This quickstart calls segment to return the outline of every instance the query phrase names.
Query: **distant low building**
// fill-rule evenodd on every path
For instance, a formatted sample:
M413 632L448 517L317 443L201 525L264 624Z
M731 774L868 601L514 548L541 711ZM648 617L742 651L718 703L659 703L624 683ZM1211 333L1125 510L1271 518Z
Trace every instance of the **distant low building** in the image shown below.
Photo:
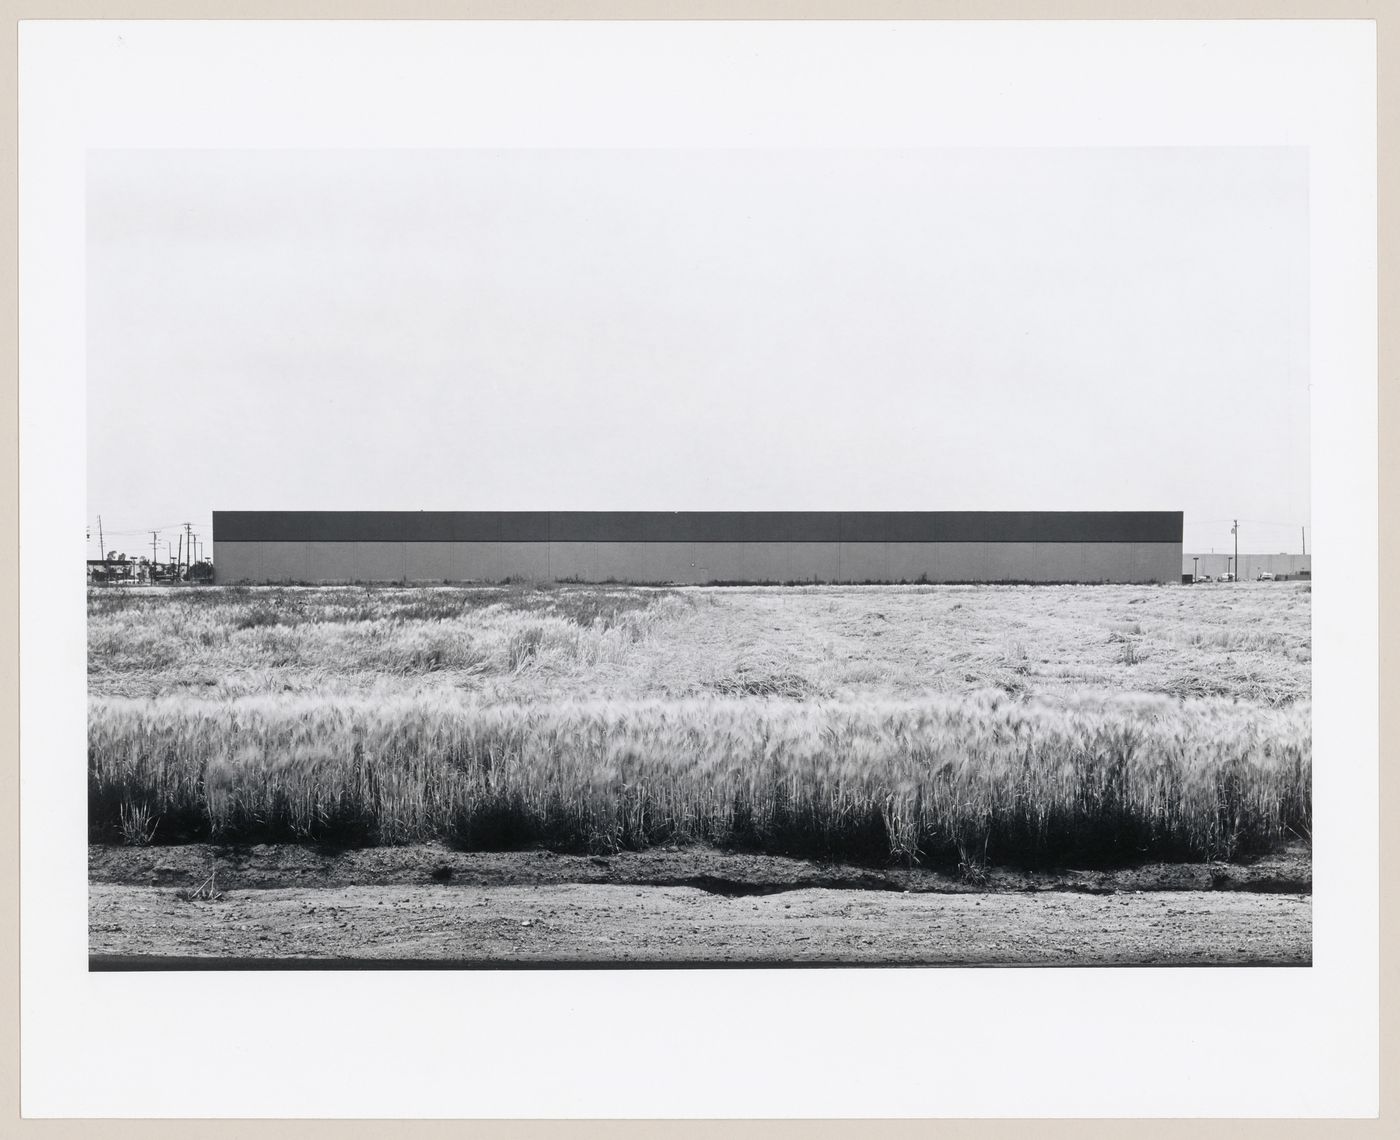
M135 582L140 580L145 571L144 563L127 559L124 554L101 559L88 559L86 563L88 581L97 584L124 582Z
M1311 555L1281 553L1277 554L1241 554L1238 578L1242 581L1254 581L1263 573L1270 573L1282 579L1311 575ZM1193 573L1217 580L1231 570L1233 563L1233 553L1197 553L1183 553L1182 574L1187 577Z

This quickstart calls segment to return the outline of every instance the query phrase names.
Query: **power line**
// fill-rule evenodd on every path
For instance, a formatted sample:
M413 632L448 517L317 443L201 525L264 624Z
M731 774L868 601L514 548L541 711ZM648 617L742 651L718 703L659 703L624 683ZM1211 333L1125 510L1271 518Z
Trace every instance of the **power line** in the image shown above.
M175 524L166 524L154 527L146 526L136 529L114 530L111 532L115 535L123 535L144 534L149 533L152 528L159 531L174 530L181 530L185 527L186 523L177 523Z
M1233 524L1237 522L1242 522L1249 525L1260 526L1274 526L1284 528L1294 528L1304 525L1298 522L1278 522L1244 519L1228 519L1206 520L1186 519L1184 525L1190 527L1199 527L1216 525Z
M1303 525L1297 522L1282 522L1244 519L1239 520L1249 525L1256 526L1268 526L1291 529Z

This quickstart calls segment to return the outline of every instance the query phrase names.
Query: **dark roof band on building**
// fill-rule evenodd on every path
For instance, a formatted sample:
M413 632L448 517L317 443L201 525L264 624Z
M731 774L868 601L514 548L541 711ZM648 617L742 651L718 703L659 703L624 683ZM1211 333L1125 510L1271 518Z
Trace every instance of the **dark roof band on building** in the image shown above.
M1085 542L1181 543L1183 536L1183 512L1039 512L428 512L387 512L215 511L213 516L214 542L702 542L981 543Z

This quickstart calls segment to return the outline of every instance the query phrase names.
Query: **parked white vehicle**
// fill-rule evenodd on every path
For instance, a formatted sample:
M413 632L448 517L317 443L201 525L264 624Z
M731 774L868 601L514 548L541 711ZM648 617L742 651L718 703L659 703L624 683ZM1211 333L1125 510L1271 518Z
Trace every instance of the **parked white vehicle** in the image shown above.
M1257 581L1272 581L1276 580L1274 573L1268 572L1261 572L1258 576Z

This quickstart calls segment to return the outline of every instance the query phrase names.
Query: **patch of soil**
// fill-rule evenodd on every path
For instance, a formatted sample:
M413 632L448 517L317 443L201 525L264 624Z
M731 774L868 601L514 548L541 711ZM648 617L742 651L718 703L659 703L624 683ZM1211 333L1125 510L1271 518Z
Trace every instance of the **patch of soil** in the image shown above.
M468 853L434 845L332 851L294 845L229 846L196 844L180 846L135 848L89 846L89 878L92 883L192 887L205 883L213 871L218 890L254 890L436 884L441 886L516 887L587 885L690 887L725 897L759 896L808 889L964 894L1048 891L1099 894L1139 891L1236 891L1297 894L1311 893L1311 851L1304 845L1245 864L1154 864L1108 871L1061 870L1028 872L992 867L983 882L971 883L952 872L920 867L880 869L698 848L664 848L602 856L565 855L542 851Z
M994 869L979 887L939 870L896 868L883 870L690 848L590 857L541 852L466 853L430 846L331 852L296 846L228 847L193 845L162 848L90 847L89 936L92 969L117 969L455 966L459 967L763 965L1067 965L1304 964L1311 962L1311 856L1305 848L1246 865L1161 865L1109 872L1065 871L1032 874Z
M91 969L394 967L524 968L554 966L906 965L1061 966L1150 965L1305 965L1311 962L1311 900L1307 896L1167 891L1106 896L1076 893L949 894L805 888L770 896L731 898L695 888L568 884L524 887L354 886L318 889L230 890L211 901L181 901L174 889L96 883L88 892Z

